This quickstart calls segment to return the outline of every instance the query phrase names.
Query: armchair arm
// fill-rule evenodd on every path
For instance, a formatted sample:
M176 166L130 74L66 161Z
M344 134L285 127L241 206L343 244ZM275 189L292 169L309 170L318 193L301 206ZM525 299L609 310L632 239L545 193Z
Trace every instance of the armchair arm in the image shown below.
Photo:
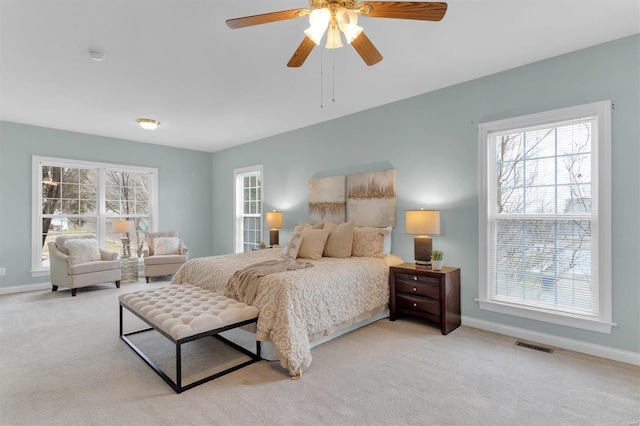
M68 267L72 266L71 260L70 256L63 253L59 250L54 242L49 242L48 245L49 251L50 265L51 269L57 268L55 269L67 271Z
M189 250L184 244L184 243L181 238L180 241L179 250L181 255L184 255L188 257Z
M108 260L116 260L118 257L118 253L114 252L110 252L102 249L99 249L101 257L101 260L107 261Z
M67 286L69 281L68 274L68 269L71 265L71 258L58 250L58 249L54 242L49 242L48 244L50 265L50 272L51 284L55 286Z

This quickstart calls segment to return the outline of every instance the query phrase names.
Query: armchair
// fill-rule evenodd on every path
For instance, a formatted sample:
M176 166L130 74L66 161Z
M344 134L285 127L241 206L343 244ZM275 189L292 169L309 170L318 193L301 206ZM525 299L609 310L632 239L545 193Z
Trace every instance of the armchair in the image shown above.
M188 249L184 244L178 232L173 231L167 232L151 232L147 234L147 241L148 249L143 251L144 263L144 273L147 284L151 277L169 275L175 274L178 270L188 259Z
M99 249L94 236L90 235L58 236L54 242L48 242L50 262L50 267L52 291L57 291L59 286L71 288L72 297L76 296L77 288L113 281L115 282L117 288L120 288L121 272L120 260L116 259L119 254ZM72 244L67 242L70 240L77 240Z

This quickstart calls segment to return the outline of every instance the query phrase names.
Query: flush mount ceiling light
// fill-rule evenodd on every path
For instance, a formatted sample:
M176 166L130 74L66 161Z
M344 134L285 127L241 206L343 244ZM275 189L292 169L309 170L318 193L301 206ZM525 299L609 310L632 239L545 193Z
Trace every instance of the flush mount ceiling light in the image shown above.
M141 127L146 130L154 130L159 126L160 122L156 120L152 119L144 118L140 118L136 120Z

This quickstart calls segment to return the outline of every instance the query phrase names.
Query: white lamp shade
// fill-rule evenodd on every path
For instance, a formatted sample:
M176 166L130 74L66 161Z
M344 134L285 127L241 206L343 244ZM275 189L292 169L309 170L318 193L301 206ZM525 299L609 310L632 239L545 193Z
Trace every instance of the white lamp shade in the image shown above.
M133 232L135 229L135 225L134 221L130 220L117 220L113 222L113 228L114 232L121 233L126 233Z
M333 27L328 29L327 35L327 39L326 43L325 48L330 49L340 48L344 46L341 39L340 31L337 27Z
M310 27L304 31L307 36L317 45L319 45L323 36L329 25L331 18L331 13L328 9L325 8L321 9L314 9L310 14L309 19Z
M440 212L433 210L406 210L406 233L410 235L440 235Z
M283 227L283 213L280 211L274 211L276 210L269 212L266 213L266 223L267 227L272 228L278 228L278 229Z

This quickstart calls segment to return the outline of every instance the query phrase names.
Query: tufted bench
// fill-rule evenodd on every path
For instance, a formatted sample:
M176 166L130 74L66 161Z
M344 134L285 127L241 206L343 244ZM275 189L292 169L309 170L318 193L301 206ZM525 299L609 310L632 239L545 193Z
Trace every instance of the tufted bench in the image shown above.
M173 285L126 294L119 296L120 337L178 393L239 369L260 360L260 342L256 341L256 354L251 352L222 337L219 333L248 324L257 322L259 310L236 300L190 284ZM187 385L182 386L181 357L181 344L212 335L252 358L250 360ZM174 343L176 348L176 381L171 380L164 372L127 337L128 336L151 330L156 330ZM152 327L123 334L123 308L125 308Z

